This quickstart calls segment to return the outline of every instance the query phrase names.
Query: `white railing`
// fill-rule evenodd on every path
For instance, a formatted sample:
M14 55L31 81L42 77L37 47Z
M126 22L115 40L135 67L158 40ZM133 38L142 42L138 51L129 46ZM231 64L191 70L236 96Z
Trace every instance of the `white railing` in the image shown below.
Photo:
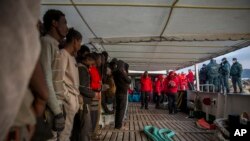
M215 85L213 84L201 84L200 87L200 91L202 92L209 92L212 87L212 92L215 92ZM204 90L205 90L206 91L204 91Z

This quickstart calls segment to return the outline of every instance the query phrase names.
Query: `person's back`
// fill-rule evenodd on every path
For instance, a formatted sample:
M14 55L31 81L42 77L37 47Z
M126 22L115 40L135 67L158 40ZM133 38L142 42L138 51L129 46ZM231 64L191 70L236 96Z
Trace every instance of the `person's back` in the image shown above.
M219 78L218 80L219 74L219 66L220 68L219 64L216 63L216 60L212 59L211 60L209 64L208 64L206 68L207 70L208 83L211 85L212 85L214 86L210 86L209 90L210 92L217 91L218 91L219 87Z
M129 87L129 85L131 82L130 78L128 78L128 76L125 70L125 68L123 68L124 62L120 60L118 62L118 69L116 70L112 73L113 75L114 80L116 87L116 94L122 94L127 93L127 91Z
M125 114L127 102L127 91L131 82L131 80L128 76L128 74L125 67L125 63L123 61L119 60L118 62L117 60L117 69L114 70L112 74L113 74L114 81L116 86L116 95L115 93L116 101L115 124L115 128L117 129L121 129L122 127L122 122ZM128 66L127 67L128 69Z
M210 77L216 77L220 74L218 72L219 68L219 64L217 64L215 60L211 60L209 64L208 64L206 68L207 70L207 76Z

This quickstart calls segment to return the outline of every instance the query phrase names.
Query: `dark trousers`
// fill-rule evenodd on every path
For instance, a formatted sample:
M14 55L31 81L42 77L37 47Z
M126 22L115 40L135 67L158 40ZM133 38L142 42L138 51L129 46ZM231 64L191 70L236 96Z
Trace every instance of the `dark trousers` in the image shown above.
M188 86L189 90L194 90L194 82L188 82Z
M102 95L101 102L102 107L105 113L113 113L111 112L113 111L108 108L107 104L111 104L111 102L114 106L114 100L113 102L114 98L109 97L105 94L107 93L103 93Z
M156 103L157 103L157 93L155 91L153 94L153 102Z
M144 105L147 109L148 105L149 92L142 92L141 95L141 107L144 107Z
M213 84L214 86L214 91L217 92L219 88L219 81L218 76L209 76L208 78L209 84ZM210 85L209 90L211 92L213 92L213 89Z
M91 131L92 127L91 118L90 109L90 105L86 104L84 104L84 113L83 117L84 121L84 127L83 125L80 135L81 133L80 140L81 141L89 141L90 139L91 133L92 133Z
M240 90L241 93L243 91L242 86L241 77L233 76L232 75L232 80L234 91L235 92L237 92L237 86L236 86L237 84Z
M99 115L100 117L99 112L99 100L95 99L93 99L91 103L90 110L91 121L92 123L91 122L92 128L92 132L96 132L94 131L98 128L97 127L99 120Z
M160 103L162 100L162 95L160 95L156 94L156 108L160 108Z
M176 93L168 93L168 106L169 112L170 114L174 112L178 112L177 111L176 103L177 95Z
M200 80L200 85L202 85L206 84L206 80L205 79L201 79L203 80ZM202 86L203 88L202 87L203 91L207 91L207 90L206 86Z
M230 91L229 87L229 83L228 79L229 81L229 76L227 75L220 76L221 78L220 77L221 81L220 79L221 85L219 87L219 91L221 86L222 88L222 90L224 94L224 89L226 89L226 92L229 93Z
M126 108L127 98L127 94L125 93L123 94L116 94L116 107L115 111L116 109L115 114L115 128L119 129L120 128L122 127L122 123L124 116Z
M84 110L79 110L79 112L75 115L73 127L71 137L71 141L90 141L90 139L92 132L92 125L90 111L90 105L88 104L84 104L83 109Z

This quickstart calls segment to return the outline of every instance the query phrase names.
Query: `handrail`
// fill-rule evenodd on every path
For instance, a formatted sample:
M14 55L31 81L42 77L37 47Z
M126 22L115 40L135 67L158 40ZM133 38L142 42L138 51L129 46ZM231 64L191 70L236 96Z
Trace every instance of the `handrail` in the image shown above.
M206 92L209 92L210 87L212 87L213 91L211 92L215 92L215 85L213 84L201 84L200 87L200 91L203 92L204 92L204 87L206 87Z

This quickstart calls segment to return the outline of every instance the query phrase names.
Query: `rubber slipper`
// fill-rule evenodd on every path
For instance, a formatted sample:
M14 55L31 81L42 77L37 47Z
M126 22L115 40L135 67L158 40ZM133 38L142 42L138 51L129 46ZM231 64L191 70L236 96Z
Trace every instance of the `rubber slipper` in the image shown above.
M163 139L161 140L168 141L172 141L172 139L171 139L175 134L175 132L170 130L171 129L164 128L162 130L161 128L158 132L159 136Z
M160 136L158 134L159 129L157 127L151 126L145 126L144 128L144 132L148 137L154 141L165 141L163 140L162 140Z

